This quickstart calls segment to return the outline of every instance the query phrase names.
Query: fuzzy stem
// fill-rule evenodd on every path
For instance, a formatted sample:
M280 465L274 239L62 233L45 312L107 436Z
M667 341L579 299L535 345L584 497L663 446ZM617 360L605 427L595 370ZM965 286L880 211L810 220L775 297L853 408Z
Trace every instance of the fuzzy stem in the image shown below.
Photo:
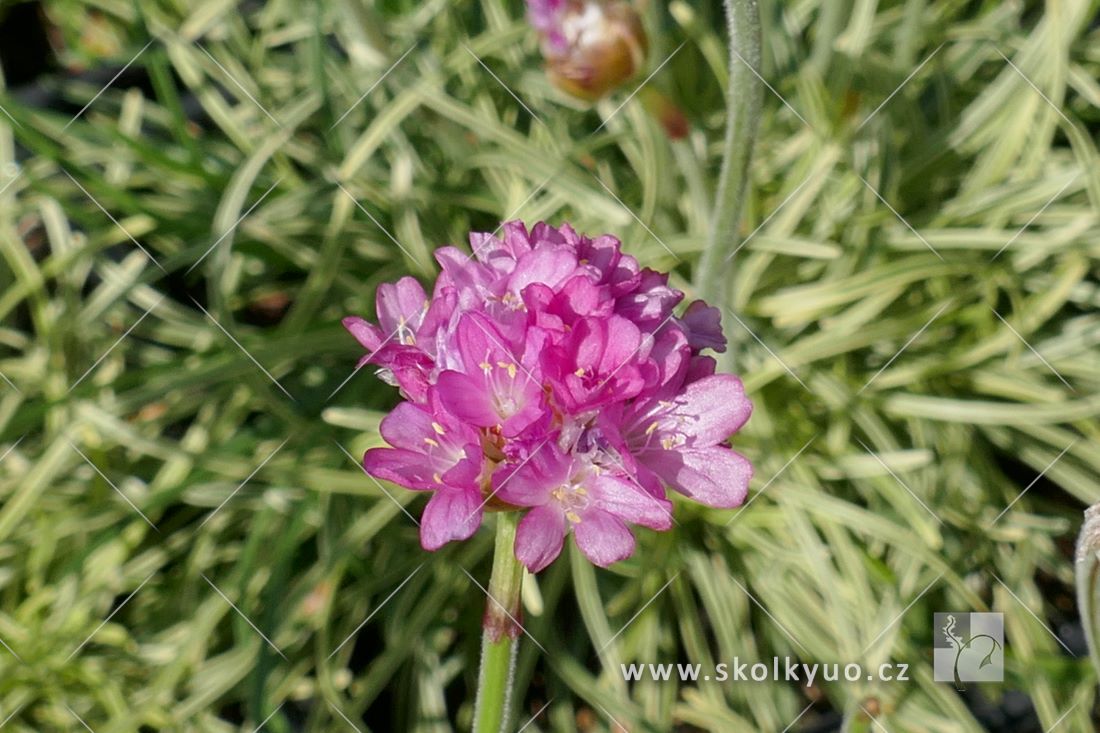
M503 512L497 515L496 535L493 566L489 586L489 596L483 626L482 650L475 710L474 733L502 733L509 722L512 687L518 644L516 640L519 634L520 596L524 568L515 556L514 543L519 516L518 512Z
M708 243L703 253L695 279L701 297L719 308L727 305L731 255L738 245L738 228L749 179L749 167L760 115L763 88L756 74L761 61L761 33L757 0L725 0L730 44L729 76L727 94L727 123L722 164Z

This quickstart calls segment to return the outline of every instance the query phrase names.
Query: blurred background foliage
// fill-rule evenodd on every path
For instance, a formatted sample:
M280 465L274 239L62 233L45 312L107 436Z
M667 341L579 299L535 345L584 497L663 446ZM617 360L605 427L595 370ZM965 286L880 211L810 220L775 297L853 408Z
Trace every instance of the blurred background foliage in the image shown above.
M673 143L631 93L637 83L591 108L565 98L547 83L520 2L427 0L0 2L0 375L0 720L7 731L438 731L469 726L490 532L430 556L418 548L420 497L370 480L355 466L396 395L367 371L352 372L360 350L338 325L345 314L371 315L376 284L408 274L433 278L432 250L510 218L573 222L581 232L619 234L630 252L687 291L709 225L724 122L726 54L720 3L644 2L653 87L677 102L692 123L688 138ZM1092 729L1096 687L1072 599L1071 545L1085 505L1100 500L1100 281L1100 29L1095 1L1020 2L763 0L765 110L729 304L734 362L757 406L752 422L733 443L758 465L749 507L728 512L680 504L672 533L642 532L635 557L604 572L566 555L525 590L528 632L520 658L517 724L529 731L1032 731ZM814 662L910 663L910 683L623 683L619 663L767 660L774 654ZM1005 683L958 691L931 678L933 611L1001 610L1008 640Z

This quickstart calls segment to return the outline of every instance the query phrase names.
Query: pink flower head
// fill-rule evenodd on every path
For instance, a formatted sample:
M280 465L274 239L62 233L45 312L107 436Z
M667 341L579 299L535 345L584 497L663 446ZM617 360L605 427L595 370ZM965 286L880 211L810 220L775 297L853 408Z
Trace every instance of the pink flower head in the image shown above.
M725 443L748 420L752 407L737 376L714 373L715 362L703 349L725 350L718 310L695 301L678 317L674 312L684 295L668 285L668 275L639 267L613 236L586 238L569 227L503 225L500 235L471 234L471 256L449 246L436 252L442 269L430 298L412 277L378 288L378 326L351 316L343 323L369 352L359 363L371 365L406 398L380 424L387 447L370 449L363 458L367 473L413 490L433 492L421 520L421 544L430 551L475 533L486 510L523 511L515 546L516 556L535 573L557 558L568 533L591 562L603 567L632 555L636 543L630 525L665 531L672 525L668 488L711 507L735 507L744 501L753 468Z

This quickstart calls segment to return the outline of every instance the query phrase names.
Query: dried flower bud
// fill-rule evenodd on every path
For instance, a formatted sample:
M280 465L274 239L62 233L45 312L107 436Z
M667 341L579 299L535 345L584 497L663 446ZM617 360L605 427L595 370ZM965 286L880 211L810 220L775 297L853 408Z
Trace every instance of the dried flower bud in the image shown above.
M620 0L528 0L528 15L531 23L542 36L542 51L547 63L547 72L552 83L565 92L585 100L594 101L608 94L637 73L644 64L647 51L647 40L640 18L630 3Z

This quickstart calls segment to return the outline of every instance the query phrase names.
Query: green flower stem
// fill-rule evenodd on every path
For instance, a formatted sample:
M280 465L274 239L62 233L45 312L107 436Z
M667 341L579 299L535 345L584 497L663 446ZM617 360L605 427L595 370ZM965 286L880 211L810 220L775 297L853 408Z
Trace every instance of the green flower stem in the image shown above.
M696 274L696 284L702 298L719 307L727 305L731 254L739 244L738 228L749 179L749 167L759 122L763 88L755 72L760 68L761 52L761 33L757 0L726 0L730 53L727 99L727 122L722 166L719 179L710 235Z
M502 512L497 515L496 535L493 566L488 589L489 595L483 626L482 652L475 709L474 733L501 733L509 722L512 687L518 644L516 640L519 634L520 597L524 568L515 556L514 545L519 512Z

